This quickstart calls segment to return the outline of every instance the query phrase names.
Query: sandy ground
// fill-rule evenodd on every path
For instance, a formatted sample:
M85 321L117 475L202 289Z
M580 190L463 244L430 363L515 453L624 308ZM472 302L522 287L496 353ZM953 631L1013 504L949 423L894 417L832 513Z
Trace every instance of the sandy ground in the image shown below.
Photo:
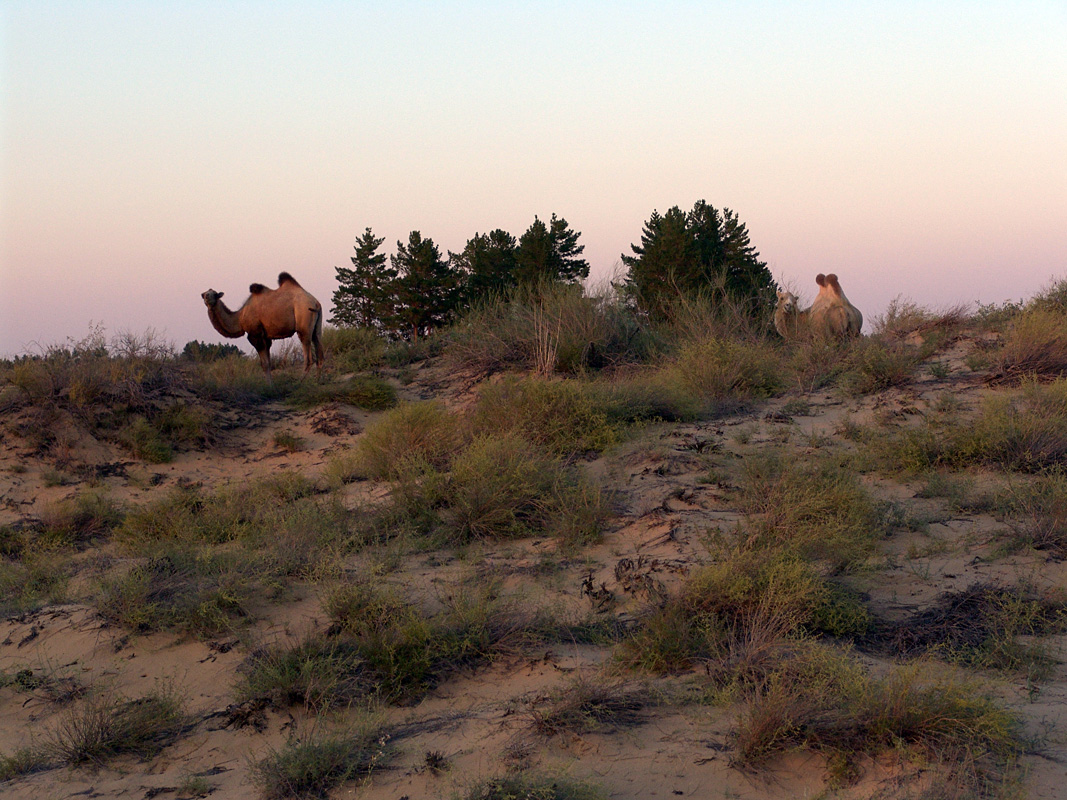
M866 765L859 783L828 790L825 763L814 754L791 754L755 774L731 767L729 741L737 710L676 702L686 689L685 675L656 683L663 701L645 709L643 723L617 732L544 738L532 730L531 703L581 676L596 676L611 649L574 643L507 660L448 681L416 705L385 709L386 721L397 729L396 757L364 783L344 785L329 796L391 799L449 798L477 779L521 763L595 781L613 798L917 797L924 785L923 770L892 759ZM710 473L768 447L790 447L801 453L855 446L840 434L844 423L908 424L947 391L972 409L989 389L962 364L973 342L965 339L936 358L951 367L944 379L923 370L913 384L855 401L831 392L809 393L807 413L789 418L781 410L796 394L768 401L744 413L712 422L652 425L587 467L618 494L618 511L601 543L561 560L550 542L532 541L482 546L458 559L448 554L413 554L392 579L431 586L458 576L491 575L529 592L530 601L582 612L598 601L624 619L648 601L640 587L668 590L708 557L704 542L709 531L733 528L742 518ZM27 668L50 671L65 687L113 688L134 696L162 682L179 687L196 722L185 736L148 762L129 756L97 766L52 770L0 784L3 798L135 798L195 796L181 787L207 787L213 799L257 796L249 781L249 764L318 723L298 709L263 712L259 728L229 725L235 678L252 642L283 640L325 624L313 587L297 587L287 602L269 607L245 629L213 641L198 641L169 634L134 635L105 623L89 606L74 604L48 608L0 622L0 668L6 676ZM185 481L212 489L240 485L287 469L319 475L333 455L353 445L374 416L343 406L298 413L275 405L260 411L235 413L218 445L209 452L186 452L165 466L139 463L117 446L93 440L73 428L65 432L58 462L71 483L51 486L58 459L41 459L7 429L0 444L0 525L48 514L49 507L84 490L86 474L122 503L141 504ZM1031 581L1040 586L1065 586L1065 565L1030 551L1005 556L996 543L1004 523L984 514L942 514L921 533L896 529L883 543L880 567L848 578L882 618L903 619L946 593L982 581ZM1041 754L1026 757L1026 797L1067 797L1067 669L1059 663L1050 679L1035 687L1021 677L975 674L1019 713L1034 734L1052 731ZM67 707L45 691L22 691L0 688L0 753L9 754L61 721ZM413 382L400 390L411 399L436 395L460 406L469 399L473 381L452 377L431 365L416 368ZM874 494L917 513L944 510L944 500L916 497L918 486L869 475L863 479ZM274 444L277 432L294 433L304 443L293 453ZM449 767L441 772L428 768L428 754L440 754ZM537 568L548 558L560 561L551 571ZM601 598L590 598L583 586L595 586ZM1048 644L1062 654L1063 635Z

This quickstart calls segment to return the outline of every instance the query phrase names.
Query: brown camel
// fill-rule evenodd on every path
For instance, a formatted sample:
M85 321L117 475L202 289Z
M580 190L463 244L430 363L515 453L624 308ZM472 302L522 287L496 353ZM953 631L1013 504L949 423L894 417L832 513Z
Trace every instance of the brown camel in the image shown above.
M775 327L785 339L812 337L826 340L836 338L850 338L859 335L862 324L862 313L848 301L841 289L837 276L819 274L815 279L821 290L812 305L806 310L800 309L798 299L794 293L779 291L774 316Z
M305 358L305 376L311 368L313 345L320 379L323 359L323 349L321 340L322 316L321 304L298 284L288 272L282 272L278 279L278 289L272 290L261 284L255 283L250 286L251 295L236 312L230 310L221 300L224 293L210 289L202 294L211 323L218 332L227 338L238 338L245 335L256 350L269 381L271 377L270 347L272 340L285 339L297 333L303 347Z

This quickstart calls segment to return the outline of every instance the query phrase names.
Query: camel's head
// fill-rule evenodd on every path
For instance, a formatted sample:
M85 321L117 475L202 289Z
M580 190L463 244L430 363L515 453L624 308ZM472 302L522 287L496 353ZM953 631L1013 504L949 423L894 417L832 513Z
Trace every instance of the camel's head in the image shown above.
M786 313L790 313L799 310L798 299L796 295L787 291L777 291L777 300L776 311Z
M210 289L201 294L207 308L213 308L223 296L224 292L217 292L211 289Z

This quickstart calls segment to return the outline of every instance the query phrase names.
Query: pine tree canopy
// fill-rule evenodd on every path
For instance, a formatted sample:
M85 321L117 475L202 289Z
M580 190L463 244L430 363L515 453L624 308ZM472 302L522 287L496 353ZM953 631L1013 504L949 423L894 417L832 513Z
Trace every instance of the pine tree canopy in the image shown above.
M738 303L752 316L763 315L774 302L776 285L767 267L750 241L746 227L729 208L720 212L701 199L688 214L675 205L662 215L655 210L642 229L640 245L631 245L632 255L622 254L622 262L628 269L624 288L648 314L660 318L667 316L673 303L681 297L705 294L715 299L730 299Z

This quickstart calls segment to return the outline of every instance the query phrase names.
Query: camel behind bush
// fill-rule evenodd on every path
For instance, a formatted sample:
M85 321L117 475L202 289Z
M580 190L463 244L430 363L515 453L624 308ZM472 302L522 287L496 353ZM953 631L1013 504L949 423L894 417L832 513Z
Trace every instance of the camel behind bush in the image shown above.
M271 380L270 348L272 340L289 338L296 333L305 352L305 376L311 368L313 347L320 377L323 359L322 334L322 308L320 303L297 283L289 273L283 271L278 278L278 289L272 290L261 284L255 283L250 286L251 295L237 311L231 311L221 300L224 293L210 289L202 294L212 326L225 337L236 338L245 335L256 350L268 379Z
M862 314L846 297L835 274L815 276L820 290L813 304L807 310L800 310L797 296L790 292L779 291L774 317L776 330L786 339L813 337L825 340L833 339L852 338L860 334L863 319Z

